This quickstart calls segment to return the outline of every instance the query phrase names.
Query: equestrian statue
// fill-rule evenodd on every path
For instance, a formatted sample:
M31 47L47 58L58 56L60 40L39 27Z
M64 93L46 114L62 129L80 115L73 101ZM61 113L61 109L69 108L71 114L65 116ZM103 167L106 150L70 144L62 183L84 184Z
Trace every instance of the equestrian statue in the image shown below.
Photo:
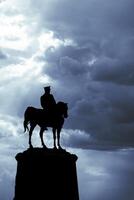
M68 107L67 103L61 102L56 103L56 102L53 95L50 92L50 86L46 86L48 87L44 87L45 93L41 96L40 101L41 105L43 109L40 109L29 106L25 111L24 116L24 124L23 122L24 127L24 131L25 133L27 129L29 133L29 146L30 148L34 147L32 145L31 139L33 131L37 124L40 128L40 137L42 145L45 148L47 148L44 142L43 138L43 134L46 129L47 131L47 127L51 127L52 128L54 144L54 148L57 149L62 149L62 148L60 144L60 136L61 130L63 126L64 122L64 118L67 118L68 116Z

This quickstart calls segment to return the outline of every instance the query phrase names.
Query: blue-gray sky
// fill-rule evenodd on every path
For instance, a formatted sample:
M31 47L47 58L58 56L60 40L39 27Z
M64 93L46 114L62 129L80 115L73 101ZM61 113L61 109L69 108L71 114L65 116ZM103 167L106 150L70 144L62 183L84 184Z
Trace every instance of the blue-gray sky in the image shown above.
M134 32L134 27L133 12L134 2L131 0L120 0L116 1L108 0L73 0L28 0L25 2L21 0L4 0L0 2L0 97L0 200L6 200L11 199L13 194L13 186L16 167L16 163L14 157L17 152L22 151L27 147L28 135L24 135L22 126L24 109L30 105L40 108L40 103L39 99L43 92L43 86L50 84L52 87L52 91L57 101L61 100L69 103L69 118L66 120L64 129L62 133L62 144L68 150L79 155L78 168L78 174L81 200L103 200L127 200L134 200L133 186L134 170L133 152L134 142ZM47 143L51 146L52 138L50 132L46 134ZM36 133L33 139L35 145L40 146L40 142Z

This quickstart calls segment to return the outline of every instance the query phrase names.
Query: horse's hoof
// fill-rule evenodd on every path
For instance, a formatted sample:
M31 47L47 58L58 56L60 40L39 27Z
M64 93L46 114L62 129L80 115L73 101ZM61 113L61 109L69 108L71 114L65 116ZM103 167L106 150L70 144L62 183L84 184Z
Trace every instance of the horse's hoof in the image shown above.
M58 148L59 151L65 151L67 150L63 149L60 145Z
M56 146L55 147L54 145L53 150L58 150Z
M43 149L47 149L46 145L42 145L43 147Z

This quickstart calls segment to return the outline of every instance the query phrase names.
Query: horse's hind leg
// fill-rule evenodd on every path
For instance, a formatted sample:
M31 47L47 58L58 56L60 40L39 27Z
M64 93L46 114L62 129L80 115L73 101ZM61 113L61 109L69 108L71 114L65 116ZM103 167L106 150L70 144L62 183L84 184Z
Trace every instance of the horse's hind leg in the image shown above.
M45 129L44 127L41 127L40 131L40 135L41 141L43 148L47 148L45 144L44 143L43 137L43 133Z
M53 137L54 145L54 149L56 149L56 130L57 129L53 128Z
M29 147L32 148L33 147L31 141L32 134L34 129L36 125L35 124L31 124L30 130L29 133Z

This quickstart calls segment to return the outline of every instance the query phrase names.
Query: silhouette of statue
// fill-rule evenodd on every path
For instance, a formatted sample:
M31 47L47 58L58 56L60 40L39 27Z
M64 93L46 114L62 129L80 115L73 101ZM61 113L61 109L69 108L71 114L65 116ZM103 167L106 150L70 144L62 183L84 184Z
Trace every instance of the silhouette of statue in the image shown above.
M29 148L26 151L18 153L16 156L17 164L17 168L15 184L15 193L14 200L37 200L46 199L52 200L56 199L61 200L79 200L78 184L77 177L77 173L76 166L77 156L70 153L65 150L57 150L57 149L62 149L60 145L60 134L65 120L68 116L68 107L67 103L61 102L56 103L54 99L53 95L50 94L50 87L45 87L45 94L41 98L41 104L44 109L40 109L32 107L27 107L24 114L24 121L23 123L24 127L24 131L28 130L29 134L29 146L33 147L32 144L31 139L34 128L35 128L37 124L40 128L40 136L41 142L44 148ZM43 134L47 126L52 128L54 143L54 149L47 149L44 143L43 138Z
M68 107L66 103L62 102L58 102L55 106L54 112L53 114L46 112L45 113L43 109L39 109L32 107L27 107L27 108L24 114L24 133L27 129L29 132L29 146L32 147L31 138L33 131L36 125L39 125L40 127L40 134L41 142L44 148L46 148L46 145L44 144L43 137L43 132L45 131L46 127L52 127L54 143L54 148L57 148L62 149L60 143L60 133L64 123L64 118L67 118L68 116ZM29 130L28 124L30 124L30 128ZM56 141L57 141L57 145L56 146ZM56 139L57 137L57 140Z

